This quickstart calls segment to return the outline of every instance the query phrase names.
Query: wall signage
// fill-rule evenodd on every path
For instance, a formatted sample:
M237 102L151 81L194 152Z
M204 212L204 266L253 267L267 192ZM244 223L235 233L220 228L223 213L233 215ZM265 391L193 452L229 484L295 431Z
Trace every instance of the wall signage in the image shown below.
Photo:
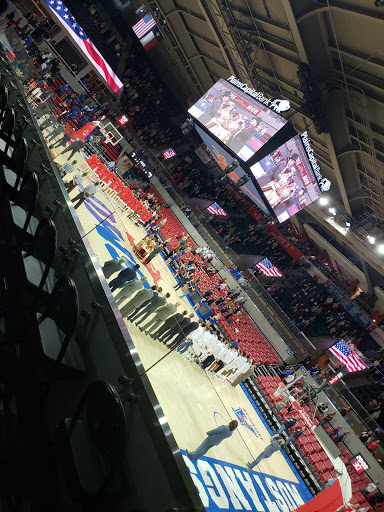
M290 105L289 101L281 99L270 99L264 96L263 92L258 92L247 84L243 83L234 76L231 76L226 80L245 93L258 101L264 105L268 106L270 108L274 111L278 113L284 112L290 110Z
M321 191L324 192L329 190L331 185L330 181L322 176L321 172L320 167L314 154L314 150L311 146L307 131L300 134L302 142L310 163L315 176L318 182Z

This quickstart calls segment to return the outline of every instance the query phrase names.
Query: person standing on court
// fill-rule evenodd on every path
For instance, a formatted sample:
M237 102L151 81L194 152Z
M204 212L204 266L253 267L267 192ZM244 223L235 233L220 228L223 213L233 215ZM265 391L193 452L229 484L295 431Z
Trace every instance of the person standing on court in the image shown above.
M102 270L106 279L108 279L114 274L121 271L126 260L125 258L119 258L121 259L117 260L112 259L105 262L102 268Z
M82 172L84 173L79 173L73 176L72 180L68 181L69 182L64 182L64 185L67 190L68 194L71 192L79 185L83 182L84 178L88 173L86 172Z
M67 143L71 142L71 134L68 132L64 132L63 137L59 140L53 144L52 143L49 147L50 149L54 149L59 147L61 146L65 147Z
M157 245L156 248L149 253L144 262L145 265L147 265L154 259L156 255L160 253L163 249L162 245Z
M76 166L77 162L75 159L72 163L70 162L65 162L63 165L57 164L58 169L59 167L60 174L62 178L68 174L72 173L75 169L75 164Z
M72 199L72 202L78 201L74 206L75 209L78 209L86 199L88 199L94 196L96 192L99 182L94 182L96 183L91 183L85 187L83 191L82 191L76 196Z
M246 465L248 472L249 472L264 459L271 457L275 452L279 451L281 447L285 445L284 439L276 434L270 438L270 444L259 454L255 460L250 463L247 463Z
M58 124L58 119L55 114L50 114L49 117L42 122L39 127L41 131Z
M117 277L112 280L109 284L111 289L111 291L115 291L117 288L121 288L125 283L132 280L136 278L137 270L141 267L139 266L141 265L137 264L132 267L129 267L121 271L120 272Z
M225 439L230 438L238 426L237 420L233 420L227 425L222 425L210 431L206 432L207 436L208 436L194 452L190 452L189 450L186 450L187 455L193 460L198 460L203 456L214 446L218 445Z
M168 345L167 345L171 350L178 348L188 337L193 332L198 329L201 324L204 322L200 318L198 322L191 322L183 328L181 333Z
M133 313L134 310L139 307L145 302L153 297L153 294L157 288L154 284L150 289L143 287L136 293L133 296L129 301L124 307L122 311L123 316L128 316Z
M150 334L155 331L172 315L176 313L177 309L181 303L177 302L173 304L168 303L156 309L153 319L145 325L139 328L140 330L145 332L145 334Z
M60 124L51 132L50 132L47 138L47 142L51 142L52 140L60 135L65 131L66 127L64 124Z
M127 318L131 321L135 321L135 324L139 326L140 325L147 320L148 316L156 311L160 307L166 304L168 299L170 298L170 294L167 292L163 298L158 292L162 289L158 289L150 300L143 304L138 308Z
M119 306L134 294L140 290L144 287L143 283L147 281L147 277L143 277L140 279L135 279L127 282L121 289L118 293L115 298L117 305Z
M84 142L78 139L75 140L75 141L71 143L69 147L67 148L61 153L62 155L70 151L71 151L71 153L68 159L69 160L80 150L84 147Z
M188 312L189 311L185 310L181 313L177 312L169 317L162 325L159 329L151 334L152 338L158 339L163 343L165 343L163 338L170 335L172 337L178 331L176 331L181 322L183 322L184 318L187 318Z

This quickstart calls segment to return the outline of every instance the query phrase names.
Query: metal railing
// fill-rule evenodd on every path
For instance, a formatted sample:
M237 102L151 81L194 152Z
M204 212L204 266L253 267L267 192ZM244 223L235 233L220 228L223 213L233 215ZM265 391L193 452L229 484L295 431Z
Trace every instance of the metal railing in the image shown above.
M375 420L372 416L367 410L364 406L348 388L342 379L341 379L332 386L332 390L337 390L338 392L348 405L352 407L353 411L356 415L360 421L365 427L369 431L373 431L376 438L380 440L382 446L384 442L384 433L383 429Z

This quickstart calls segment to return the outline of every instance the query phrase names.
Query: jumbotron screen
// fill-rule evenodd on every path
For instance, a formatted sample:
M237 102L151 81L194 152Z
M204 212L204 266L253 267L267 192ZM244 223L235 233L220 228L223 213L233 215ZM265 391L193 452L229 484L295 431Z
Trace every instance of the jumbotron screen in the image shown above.
M234 158L220 146L200 128L195 123L195 128L219 166L224 170L227 166L233 162ZM270 215L270 213L262 198L253 182L250 179L245 185L241 186L241 189L265 214ZM239 166L227 176L235 183L247 173Z
M245 162L251 157L273 136L286 124L286 120L268 107L247 95L224 79L220 79L187 111L208 129L214 135Z
M257 180L265 198L268 202L281 223L307 206L311 203L319 198L321 192L301 140L300 135L297 135L278 148L272 153L251 167L251 171Z

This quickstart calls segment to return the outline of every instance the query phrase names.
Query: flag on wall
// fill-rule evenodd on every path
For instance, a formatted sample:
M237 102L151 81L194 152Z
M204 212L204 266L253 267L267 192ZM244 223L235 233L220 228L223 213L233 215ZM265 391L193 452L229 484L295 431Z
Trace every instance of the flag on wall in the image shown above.
M85 33L65 5L63 1L59 0L44 0L50 9L58 19L81 50L114 92L117 92L123 85L117 76Z
M209 206L207 208L208 211L214 215L221 215L226 216L227 214L218 204L216 201Z
M146 14L141 20L132 27L133 30L139 39L142 39L152 28L156 26L156 22L152 16L151 14Z
M329 349L341 362L346 368L348 372L359 371L367 368L366 364L359 358L343 340L341 340L338 342Z
M168 159L172 157L176 156L176 154L175 152L171 147L163 152L163 155L164 159Z
M158 43L163 37L160 31L156 25L155 28L152 30L141 39L140 38L140 43L142 44L144 48L147 52L158 44Z
M282 277L283 275L271 262L269 259L265 258L255 265L258 267L264 275L271 277Z

